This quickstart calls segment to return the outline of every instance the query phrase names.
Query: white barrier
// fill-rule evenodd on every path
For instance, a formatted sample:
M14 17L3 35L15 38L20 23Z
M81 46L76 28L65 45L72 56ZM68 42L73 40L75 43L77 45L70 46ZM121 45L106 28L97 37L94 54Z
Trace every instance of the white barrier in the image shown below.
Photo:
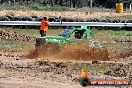
M98 22L49 22L50 26L87 26L92 27L90 26L99 27L132 27L132 23L112 23ZM35 26L40 26L40 22L28 21L0 21L0 25L20 25Z

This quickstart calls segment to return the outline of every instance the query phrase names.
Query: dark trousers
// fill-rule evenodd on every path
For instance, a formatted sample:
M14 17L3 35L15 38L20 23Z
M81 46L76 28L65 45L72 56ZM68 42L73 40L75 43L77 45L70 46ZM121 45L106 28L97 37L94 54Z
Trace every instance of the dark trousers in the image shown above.
M40 30L40 33L41 37L47 36L46 35L46 31L42 30Z

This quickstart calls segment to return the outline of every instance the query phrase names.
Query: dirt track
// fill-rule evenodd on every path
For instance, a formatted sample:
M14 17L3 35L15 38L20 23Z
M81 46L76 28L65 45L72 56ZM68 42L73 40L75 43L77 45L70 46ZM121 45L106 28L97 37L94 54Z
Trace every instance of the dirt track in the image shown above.
M73 48L69 47L65 52L61 53L61 56L59 53L59 57L53 58L50 54L50 57L43 57L45 56L39 57L34 58L36 59L30 58L25 58L25 52L14 52L10 51L6 52L0 52L0 88L69 88L83 88L78 84L78 79L81 75L81 70L84 66L85 67L89 70L90 74L90 78L92 78L97 79L95 78L104 79L124 79L124 78L132 80L132 75L131 77L132 69L132 53L131 35L130 38L126 37L120 38L122 37L112 38L108 37L110 36L102 35L96 35L96 39L101 40L103 40L109 43L108 47L110 54L111 58L110 61L102 62L97 62L86 60L87 56L87 50L84 46L76 48L74 46ZM115 86L113 87L109 86L109 87L104 86L100 86L100 87L95 86L94 88L116 88ZM5 34L2 38L7 39L8 41L9 36L8 38ZM84 57L85 61L80 59L80 57ZM71 59L68 59L73 56L75 60ZM74 49L74 52L70 52L72 51L69 49ZM20 39L16 40L17 41L21 41L21 37ZM93 86L91 86L87 88L93 88ZM131 88L132 86L128 86L128 88ZM121 88L126 88L126 86L122 87ZM7 35L11 33L12 32L8 33L7 34ZM16 38L12 38L12 40L14 39ZM25 50L28 51L28 49ZM20 34L19 37L21 36ZM30 41L25 41L28 42ZM77 52L78 54L75 53ZM120 88L119 86L117 87Z
M3 69L0 70L2 73L6 73L6 76L5 74L3 78L1 75L0 82L0 88L61 88L59 87L65 88L69 87L70 88L76 88L74 87L78 88L82 88L77 84L78 85L74 84L63 83L52 81L50 81L43 78L39 78L44 76L40 76L45 74L38 75L41 77L36 76L38 77L36 77L34 76L33 78L32 73L30 74L27 73L27 74L24 72L15 71L11 71Z
M8 78L4 79L5 78L1 79L0 84L0 88L61 88L59 87L68 88L66 87L72 88L76 88L74 87L78 88L82 88L77 84L76 86L76 84L72 85L67 83L62 83L51 81L45 80L40 78L30 77L26 76L22 78L24 79L18 78L13 76L13 77ZM18 72L17 74L19 74ZM20 75L22 75L21 73ZM3 70L2 71L3 73Z
M78 63L66 62L59 62L41 61L42 60L38 61L29 59L23 60L17 60L5 59L1 59L0 64L0 74L1 72L0 79L0 87L3 88L61 88L68 88L66 87L73 88L83 88L79 85L78 80L79 76L80 78L81 73L81 69L78 69L77 64ZM113 76L105 75L102 73L95 73L91 72L90 74L90 78L98 79L96 78L103 79L121 79L126 78L129 76L117 77ZM91 63L87 64L90 69L91 67L92 66L96 66L96 64L92 64ZM97 87L97 88L115 88L113 87L107 87L99 86L101 87ZM131 63L125 63L124 67L128 65L132 66ZM118 65L114 64L113 64L114 68ZM111 66L111 62L110 64L106 64L109 66ZM131 86L128 86L128 88L131 88ZM115 75L119 75L118 73ZM126 87L121 87L123 88L127 87L125 86ZM94 88L92 87L89 88ZM100 65L102 65L101 63ZM95 88L97 86L94 87Z

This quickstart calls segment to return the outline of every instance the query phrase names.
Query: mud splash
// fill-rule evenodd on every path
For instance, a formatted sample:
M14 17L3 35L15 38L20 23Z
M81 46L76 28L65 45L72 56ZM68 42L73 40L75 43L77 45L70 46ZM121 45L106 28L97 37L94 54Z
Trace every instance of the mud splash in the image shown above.
M34 50L30 52L30 54L26 57L31 58L40 58L38 57L44 58L49 57L63 59L68 60L72 59L73 60L100 60L104 61L105 60L109 60L108 55L109 57L109 53L107 49L106 48L102 49L98 48L90 47L89 48L87 44L70 44L62 46L57 45L59 44L50 43L49 44L41 45L39 48L39 49Z
M41 45L37 47L35 47L37 48L32 51L30 51L30 53L25 57L33 59L36 58L41 58L39 57L43 58L55 55L56 54L59 52L60 52L61 48L58 44L52 43L49 43Z
M65 46L63 51L57 55L57 57L66 59L81 60L108 60L108 56L109 54L107 49L106 48L102 49L93 47L88 47L88 45L86 44L80 44L76 45L69 45Z

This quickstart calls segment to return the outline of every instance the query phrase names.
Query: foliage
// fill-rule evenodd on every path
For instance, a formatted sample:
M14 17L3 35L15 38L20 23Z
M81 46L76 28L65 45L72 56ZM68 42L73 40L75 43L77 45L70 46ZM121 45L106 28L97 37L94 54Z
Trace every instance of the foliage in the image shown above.
M0 4L0 9L3 10L32 10L45 11L66 11L73 10L69 8L64 6L55 5L51 6L52 5L46 5L46 6L36 3L35 4L31 4L28 6L20 6L22 5L13 6L3 5L5 6L1 5Z
M90 7L90 2L91 0L5 0L0 0L0 4L3 5L15 6L18 5L27 6L31 5L32 8L36 10L46 10L44 9L48 10L47 9L52 11L55 10L56 12L56 7L58 11L59 9L60 11L59 6L64 6L61 10L65 9L65 7L75 8ZM132 0L93 0L91 1L93 1L93 6L96 7L100 7L113 8L115 7L115 3L117 2L121 2L123 1L125 6L124 7L128 6L131 2L132 4ZM47 6L48 4L48 8Z
M19 9L24 10L29 9L23 6L17 5L19 6L14 6L4 5L0 5L0 9L3 10L21 10Z
M64 6L54 5L53 6L49 5L43 5L37 3L29 5L29 7L31 10L35 10L44 11L42 10L47 11L69 11L71 9L69 8Z

